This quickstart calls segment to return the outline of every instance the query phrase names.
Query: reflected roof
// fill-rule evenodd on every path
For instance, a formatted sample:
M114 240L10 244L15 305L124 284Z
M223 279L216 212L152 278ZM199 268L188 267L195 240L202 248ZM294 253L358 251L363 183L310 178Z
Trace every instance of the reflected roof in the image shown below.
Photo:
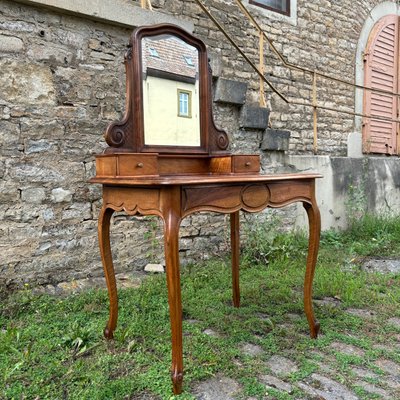
M180 39L169 35L162 35L164 36L149 37L143 38L142 60L143 58L143 72L150 74L151 70L156 71L160 71L175 75L192 78L196 78L198 67L198 54L197 49L189 45Z

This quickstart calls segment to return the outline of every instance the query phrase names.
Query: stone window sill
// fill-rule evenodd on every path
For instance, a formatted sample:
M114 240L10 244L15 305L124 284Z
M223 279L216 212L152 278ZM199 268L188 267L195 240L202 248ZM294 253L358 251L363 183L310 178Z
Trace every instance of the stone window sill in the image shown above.
M290 0L290 16L284 15L278 12L275 12L259 6L253 4L249 4L249 0L243 0L244 4L253 15L259 15L268 19L281 21L288 23L292 25L297 25L297 0Z
M144 10L131 0L88 0L84 1L78 0L16 0L17 2L38 7L50 9L60 12L74 15L125 27L134 27L162 23L171 23L179 26L193 33L194 26L192 22L181 19L155 11Z

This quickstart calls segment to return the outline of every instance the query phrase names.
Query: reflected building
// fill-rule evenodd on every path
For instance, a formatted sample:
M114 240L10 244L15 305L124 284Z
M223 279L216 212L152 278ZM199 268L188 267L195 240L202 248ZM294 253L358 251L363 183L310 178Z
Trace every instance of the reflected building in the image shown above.
M200 146L199 105L198 54L197 50L177 37L165 35L143 38L142 52L144 125L145 145Z

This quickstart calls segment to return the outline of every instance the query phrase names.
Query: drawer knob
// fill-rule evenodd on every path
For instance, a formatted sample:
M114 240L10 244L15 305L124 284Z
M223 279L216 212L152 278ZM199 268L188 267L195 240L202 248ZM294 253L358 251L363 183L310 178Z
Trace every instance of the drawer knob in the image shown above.
M139 168L143 168L144 164L142 163L138 163L137 166Z
M245 166L248 167L252 164L248 161L248 162L245 163Z

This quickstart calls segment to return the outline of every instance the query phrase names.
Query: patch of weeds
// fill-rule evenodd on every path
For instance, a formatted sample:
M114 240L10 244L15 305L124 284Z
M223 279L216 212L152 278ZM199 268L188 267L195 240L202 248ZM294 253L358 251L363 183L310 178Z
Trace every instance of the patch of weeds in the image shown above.
M27 363L28 363L31 357L33 343L31 341L25 345L21 338L21 330L17 328L10 325L6 330L0 331L0 354L3 354L3 352L9 352L11 357L12 362L3 369L2 373L4 381L7 381L23 367Z
M292 395L288 394L289 393L282 392L272 388L268 388L266 391L266 393L269 398L270 395L272 399L281 400L289 400L293 399Z
M97 335L87 326L82 324L77 321L74 321L70 329L67 329L67 333L63 336L62 341L63 344L72 350L73 357L78 357L87 354L97 345L92 343Z
M321 245L328 247L332 247L336 249L340 249L343 245L343 237L342 233L338 230L334 229L331 229L321 232Z
M345 204L349 226L353 226L358 221L366 214L367 205L367 201L365 183L365 179L361 178L359 181L349 185L347 192L347 198Z
M381 382L379 378L373 377L363 377L363 379L364 381L374 385L378 385L382 383Z
M400 216L387 214L377 215L372 215L367 213L360 218L353 221L347 230L343 232L343 238L344 242L348 247L350 253L362 256L376 256L380 257L387 256L399 256L400 252L398 244L400 239Z
M146 256L152 262L156 262L156 255L159 251L160 241L160 231L161 227L160 226L161 222L159 217L154 216L145 216L144 218L147 223L148 228L145 232L143 236L146 241L151 244Z
M303 356L298 360L299 369L298 371L291 374L289 378L292 382L300 381L306 378L318 370L318 366L311 360L308 359Z
M244 266L258 264L268 265L273 260L288 260L292 258L305 256L307 249L307 241L303 233L294 231L289 233L284 231L280 228L282 224L280 218L275 214L270 214L267 222L252 221L244 226L246 240L243 246L242 258Z
M338 352L335 352L335 357L339 366L341 370L353 365L360 366L364 365L365 361L363 357L355 355L351 355Z
M353 388L354 392L359 398L369 400L379 399L383 398L381 396L377 394L373 394L366 391L366 390L359 386L354 386Z
M263 398L266 392L266 388L264 384L260 383L256 378L247 377L240 380L240 382L243 387L243 391L244 395L249 396L254 396L258 398Z

